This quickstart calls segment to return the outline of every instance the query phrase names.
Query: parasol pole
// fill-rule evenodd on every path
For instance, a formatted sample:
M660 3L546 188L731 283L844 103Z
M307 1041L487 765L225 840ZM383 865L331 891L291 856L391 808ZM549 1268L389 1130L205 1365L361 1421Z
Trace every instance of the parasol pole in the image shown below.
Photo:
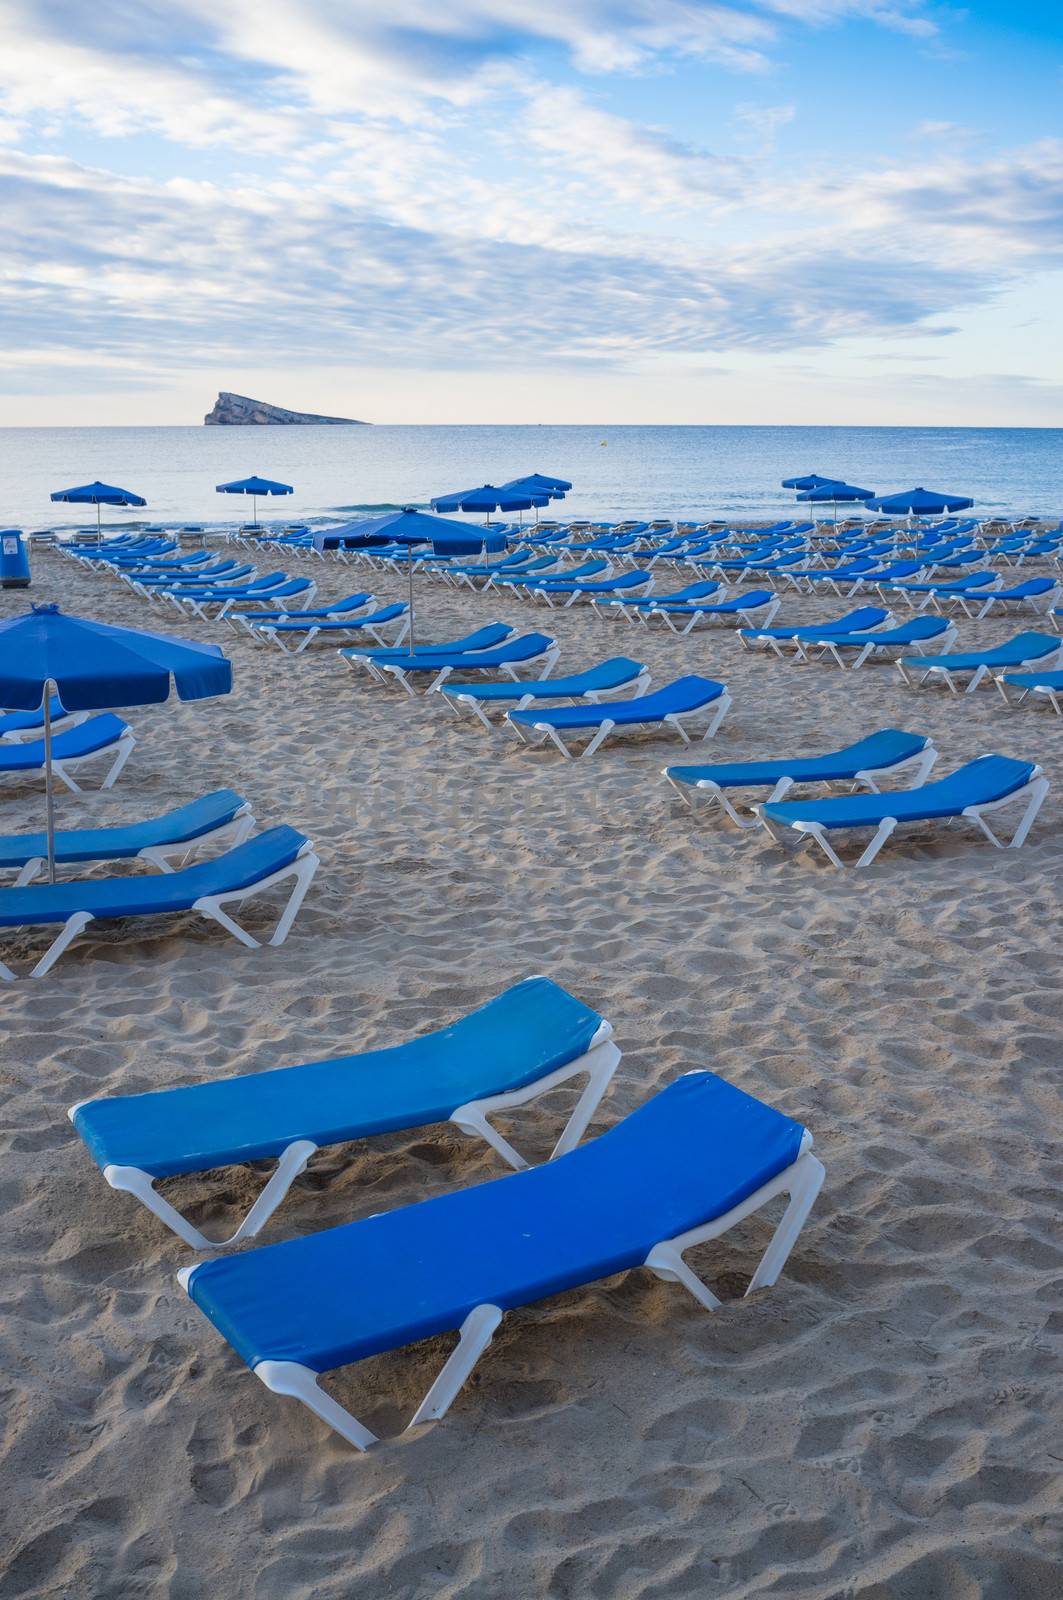
M414 547L412 543L407 545L408 552L408 606L409 618L408 641L408 653L412 654L416 647L414 595L414 560L413 555Z
M53 885L56 881L55 848L54 785L52 763L52 738L50 705L53 690L57 687L50 678L44 685L43 720L45 763L47 854L48 882Z

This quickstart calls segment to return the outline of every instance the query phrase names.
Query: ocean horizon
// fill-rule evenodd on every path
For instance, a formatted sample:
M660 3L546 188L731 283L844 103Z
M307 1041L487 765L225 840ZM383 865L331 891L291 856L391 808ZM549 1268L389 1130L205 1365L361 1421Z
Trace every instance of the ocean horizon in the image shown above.
M795 496L780 487L781 478L808 473L835 476L883 494L917 485L971 496L980 514L1063 516L1063 428L813 427L757 425L373 425L367 426L167 427L21 427L0 429L0 520L28 531L89 525L94 516L49 501L50 492L98 478L144 495L148 507L134 514L104 508L108 525L180 520L227 525L250 517L250 502L216 494L216 483L255 472L293 485L293 495L259 502L259 520L319 522L427 502L439 495L540 470L572 480L573 490L551 514L614 519L633 516L767 518L793 511Z

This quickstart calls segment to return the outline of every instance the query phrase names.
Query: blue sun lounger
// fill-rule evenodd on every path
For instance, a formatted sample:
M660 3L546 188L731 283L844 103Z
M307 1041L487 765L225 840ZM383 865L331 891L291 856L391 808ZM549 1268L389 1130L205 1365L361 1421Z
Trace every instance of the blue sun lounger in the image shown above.
M729 791L769 790L765 803L780 801L794 785L845 783L861 785L875 794L881 777L910 773L914 787L922 786L939 755L929 737L888 727L841 749L816 757L776 758L759 762L670 766L663 769L663 776L692 810L696 801L705 801L710 806L718 805L740 829L758 828L762 820L758 814L741 813L730 800Z
M906 600L911 609L924 610L932 606L939 611L945 606L966 596L984 595L1001 587L1003 581L998 573L982 572L947 581L884 582L878 587L883 600L890 596L898 596Z
M753 590L748 593L715 604L671 602L663 601L653 607L646 619L647 623L659 617L674 634L687 635L701 622L721 622L732 625L750 620L760 613L761 625L768 626L781 605L781 598L769 590Z
M650 571L636 569L599 580L546 579L539 585L528 588L531 598L542 601L551 607L560 601L566 609L581 600L599 601L610 598L618 593L650 593L656 580Z
M746 1295L777 1281L825 1177L805 1127L707 1071L680 1077L608 1131L547 1164L308 1236L200 1263L178 1274L191 1299L269 1390L294 1397L359 1450L378 1441L366 1427L319 1386L318 1377L361 1359L455 1330L460 1340L410 1421L409 1428L443 1417L507 1312L635 1267L647 1267L664 1281L681 1283L707 1311L722 1304L684 1260L687 1250L720 1236L780 1194L789 1196L786 1209L746 1290Z
M176 609L188 615L197 615L203 620L209 620L204 606L222 606L234 600L266 597L289 581L286 573L278 571L257 577L247 583L227 581L218 585L178 587L163 592Z
M1027 580L1010 588L997 589L986 596L975 613L976 620L980 620L998 606L1010 611L1025 609L1039 613L1050 613L1060 596L1061 588L1059 580L1047 577L1039 577ZM967 610L967 604L963 601L963 608Z
M374 594L368 592L359 592L325 606L312 609L294 608L233 613L227 619L234 628L248 632L254 636L255 629L264 622L285 621L311 622L333 618L344 618L356 613L362 613L368 607L376 603Z
M376 642L372 648L399 649L409 630L409 608L407 602L389 604L374 611L347 617L330 617L318 619L296 617L282 620L267 620L249 619L250 630L255 637L271 642L286 653L302 653L319 636L327 642L351 638L363 633Z
M209 591L185 598L182 603L187 612L205 621L221 621L235 608L242 606L284 609L283 602L289 599L304 598L308 602L312 602L317 586L315 581L307 578L291 579L281 573L279 581L263 582L227 594L224 590Z
M418 645L414 653L418 658L473 653L496 648L515 636L516 629L510 624L497 623L484 626L458 639ZM397 646L374 647L356 647L340 650L339 654L353 671L360 667L374 675L373 668L376 663L408 660L412 652Z
M438 569L441 576L455 587L465 587L475 590L478 585L482 588L489 586L490 580L497 575L543 572L556 568L559 564L560 556L538 555L533 547L513 552L496 562L470 563L459 563L443 566Z
M751 650L767 647L782 659L787 658L783 646L790 646L793 659L799 659L802 642L810 639L816 641L858 633L868 633L883 627L892 621L890 611L875 607L861 607L840 618L821 624L810 624L798 626L781 626L739 629L738 637L744 648Z
M230 584L237 585L246 580L254 580L256 568L249 564L238 564L231 559L208 569L203 569L195 576L183 577L173 574L157 578L139 578L133 587L153 602L173 599L180 595L191 594Z
M568 759L577 755L570 742L589 737L589 742L581 753L584 758L593 754L611 733L625 729L673 729L685 743L692 743L686 723L706 723L700 738L706 741L715 735L731 704L731 696L724 684L696 675L687 675L655 691L629 699L613 700L602 706L584 705L551 709L538 707L507 712L507 723L521 739L530 744L550 742Z
M1019 705L1031 695L1038 699L1047 699L1057 715L1061 715L1060 696L1063 692L1063 671L1052 670L1026 673L1005 672L995 675L995 680L1005 703Z
M955 694L961 693L956 680L967 676L966 693L972 693L994 668L1022 668L1037 661L1054 662L1063 650L1063 642L1057 637L1032 631L1023 633L1002 645L978 652L960 653L938 657L907 656L898 659L896 664L905 682L911 686L921 686L931 679L943 683Z
M524 573L496 574L485 587L485 591L492 591L502 586L518 595L531 590L542 582L541 573L523 572ZM564 576L567 581L585 580L608 577L612 571L612 564L608 559L600 558L586 561L564 572Z
M696 601L707 601L714 598L720 599L727 594L727 587L715 580L703 580L687 586L680 590L659 596L608 598L603 601L592 602L595 613L604 616L619 616L629 621L635 619L647 625L653 611L662 605L675 604L684 605Z
M127 825L59 831L55 835L55 861L58 866L124 859L146 860L166 872L183 863L203 844L239 844L250 834L255 820L249 803L232 790L219 790L161 817ZM0 837L0 871L16 871L15 888L32 882L47 861L47 839L45 833L19 833Z
M34 711L14 711L0 715L0 743L20 743L40 737L43 732L44 716L43 707ZM87 711L67 712L57 696L52 696L49 705L51 728L53 736L62 731L70 729L85 721L89 714Z
M514 1170L529 1164L491 1122L492 1115L506 1115L582 1076L587 1080L553 1150L552 1160L578 1145L620 1061L609 1022L547 978L533 976L446 1027L395 1046L181 1087L84 1101L70 1109L70 1119L111 1187L134 1194L187 1244L196 1249L233 1245L260 1232L316 1150L382 1134L449 1122L468 1135L484 1139ZM195 1228L153 1185L162 1178L270 1158L279 1164L255 1203L229 1238L212 1240Z
M28 975L35 978L46 973L78 934L93 920L197 912L215 921L247 947L256 948L260 944L228 915L223 906L240 903L293 878L294 886L269 944L283 943L319 863L307 838L290 827L281 825L249 839L218 857L168 873L74 880L0 889L0 929L61 924L59 933ZM0 961L0 978L13 980L17 975Z
M412 697L415 693L413 679L422 674L432 674L425 692L435 691L453 672L474 671L503 671L517 681L517 666L537 665L540 679L548 678L560 652L556 638L534 632L504 642L496 648L469 652L416 653L401 659L375 660L365 662L373 676L383 683L394 680Z
M112 764L99 787L103 790L112 788L137 743L128 725L113 714L105 713L88 719L52 737L52 771L73 792L81 792L81 786L71 772L99 755L113 756ZM45 774L45 748L43 739L0 744L0 774Z
M494 710L505 713L509 708L521 710L539 701L575 700L595 704L622 691L629 691L639 696L647 691L651 682L649 670L646 665L618 656L580 674L534 682L519 680L479 684L449 679L438 686L437 690L443 703L460 718L468 711L490 730L489 713Z
M996 848L1004 847L985 819L986 814L1019 803L1025 808L1009 847L1018 849L1024 842L1050 787L1039 766L990 753L970 762L948 776L912 790L794 802L765 803L757 808L765 827L779 843L786 843L796 834L799 845L810 839L817 842L834 866L844 865L830 841L836 832L847 830L872 830L872 837L854 866L867 867L899 824L964 819L973 821Z
M946 618L918 616L893 627L875 631L811 638L803 634L797 641L798 658L806 663L831 659L841 668L859 669L867 660L879 658L893 660L914 646L936 640L936 647L943 653L950 650L957 636L956 626ZM847 662L849 652L856 652Z

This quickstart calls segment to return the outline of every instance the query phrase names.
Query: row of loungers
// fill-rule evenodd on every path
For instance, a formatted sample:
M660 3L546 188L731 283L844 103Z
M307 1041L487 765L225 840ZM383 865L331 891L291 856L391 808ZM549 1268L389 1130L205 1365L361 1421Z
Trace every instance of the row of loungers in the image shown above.
M233 1245L258 1234L317 1149L446 1122L488 1142L515 1173L298 1238L199 1262L177 1274L191 1301L269 1390L293 1398L360 1451L378 1442L373 1432L320 1387L320 1377L364 1358L454 1331L459 1341L407 1426L412 1429L444 1416L507 1312L630 1269L646 1268L665 1281L682 1285L708 1311L722 1303L685 1259L691 1248L721 1236L780 1195L788 1202L744 1293L775 1284L822 1186L825 1170L812 1152L812 1136L803 1125L708 1071L687 1072L600 1135L580 1143L621 1058L608 1021L545 977L529 978L450 1026L397 1047L155 1092L85 1101L70 1109L73 1125L111 1186L134 1194L185 1243L196 1249ZM154 1189L159 1179L270 1158L278 1164L250 1212L227 1239L212 1243ZM587 1081L548 1162L531 1168L489 1120L579 1077Z
M284 942L320 863L308 838L289 826L277 826L251 836L255 820L248 802L231 790L221 790L160 817L126 825L59 831L54 838L57 869L123 861L143 862L158 871L136 875L59 879L54 883L34 882L43 869L48 845L43 832L0 836L0 871L14 874L13 886L0 888L0 929L59 928L50 945L29 971L29 977L43 977L90 922L130 917L199 914L219 925L246 947L257 948L260 942L233 918L234 909L281 886L289 891L269 943L276 946ZM216 849L219 845L227 848L205 860L190 861L205 847ZM18 974L0 961L0 980L13 981Z
M1021 806L1020 816L1008 846L1017 849L1024 843L1050 788L1040 766L994 754L980 756L941 780L927 782L938 755L930 737L896 729L883 729L852 745L815 757L776 758L765 762L666 767L662 775L688 806L702 805L722 811L740 829L764 827L778 843L798 847L814 841L836 868L846 865L835 849L839 835L871 835L854 864L858 869L869 865L899 825L962 820L971 821L996 848L1004 846L986 817ZM829 787L839 784L869 791L793 802L785 798L795 786ZM879 791L882 779L910 775L915 782L910 789Z
M620 657L570 679L550 680L548 675L560 653L555 639L537 633L513 640L510 625L492 624L460 639L424 646L411 654L402 649L346 649L339 652L353 670L365 671L374 682L398 681L412 696L414 678L428 679L426 694L440 693L446 705L459 716L469 709L488 728L490 710L502 710L507 726L526 744L550 744L567 758L592 755L616 731L654 728L673 731L688 744L693 734L705 740L714 736L732 703L726 685L697 675L686 675L655 691L649 691L650 676L646 665ZM479 685L462 679L462 673L499 670L506 670L508 679ZM542 673L537 681L519 678L516 667L538 662ZM574 705L542 707L534 703L545 699L577 701Z

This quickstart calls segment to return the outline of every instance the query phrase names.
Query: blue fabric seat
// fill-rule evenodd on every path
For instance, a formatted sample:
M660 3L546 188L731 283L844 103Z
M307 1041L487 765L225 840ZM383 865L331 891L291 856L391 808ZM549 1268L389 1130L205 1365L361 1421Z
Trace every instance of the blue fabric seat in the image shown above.
M325 606L315 609L283 610L264 610L243 615L240 620L244 626L257 626L266 621L298 622L341 617L349 612L361 610L374 601L375 597L368 591L349 596Z
M979 651L927 657L911 656L898 658L897 665L906 682L913 685L918 674L921 684L932 676L940 677L955 691L953 680L957 674L971 674L966 692L971 692L993 668L1018 667L1037 660L1057 657L1063 647L1063 641L1058 637L1030 630L1018 635L1001 645Z
M183 1087L86 1101L70 1109L71 1121L111 1185L134 1193L187 1243L198 1249L219 1242L230 1244L258 1233L314 1150L398 1130L420 1128L448 1121L482 1138L518 1170L528 1163L486 1119L485 1110L513 1109L582 1074L588 1081L555 1146L554 1157L577 1145L620 1060L605 1019L547 978L527 979L448 1026L396 1046ZM210 1241L151 1187L160 1178L277 1157L281 1165L267 1190L227 1241Z
M611 658L584 672L565 677L534 681L516 680L482 683L447 680L438 690L445 699L455 699L463 696L486 705L499 704L520 700L581 698L627 686L648 673L645 665L625 657Z
M970 817L995 846L1002 844L980 814L1012 799L1024 802L1024 812L1010 846L1021 846L1048 791L1048 782L1035 764L993 754L976 758L948 776L912 790L791 802L786 800L762 804L758 810L767 828L782 843L790 829L815 839L835 866L843 865L826 836L839 829L874 828L874 836L856 865L866 867L898 824Z
M239 813L247 810L247 802L233 790L222 789L159 817L127 825L59 831L55 835L55 859L58 866L99 861L135 858L150 850L191 844L217 833L233 823ZM47 838L43 832L0 835L0 870L21 869L47 856Z
M436 653L417 653L398 659L381 660L377 658L362 662L374 677L384 680L394 678L412 695L414 690L409 678L427 673L432 675L429 691L437 690L452 672L506 670L516 679L515 667L535 662L540 665L540 678L547 678L559 652L555 638L539 633L531 633L507 641L496 648L470 652Z
M911 645L924 644L937 638L940 648L947 650L957 634L954 624L946 618L921 615L893 627L885 627L878 631L826 634L820 638L803 633L795 641L799 657L805 661L831 658L844 667L846 652L856 652L855 659L848 664L855 670L870 658L902 651Z
M508 1310L643 1264L654 1245L726 1213L796 1160L804 1131L799 1124L707 1071L681 1077L613 1128L553 1163L311 1235L199 1265L191 1270L187 1292L251 1368L266 1359L298 1361L319 1373L459 1327L473 1307L488 1302Z
M77 933L92 920L198 911L218 922L249 947L259 942L238 928L214 902L226 899L244 900L253 891L292 875L297 881L271 943L282 943L318 863L305 836L288 826L278 826L248 840L221 855L171 873L87 879L0 889L0 927L13 928L62 924L62 931L30 974L37 977L47 971ZM0 962L0 975L10 980L16 975Z
M703 738L714 736L731 702L730 694L722 683L696 675L686 675L655 691L628 699L611 700L603 704L552 708L539 707L507 712L507 720L514 729L534 741L537 737L548 739L566 756L573 755L563 735L590 732L593 737L582 754L591 755L615 728L669 725L689 744L682 720L703 714L709 707L715 707Z
M843 748L820 756L781 758L757 762L672 765L663 770L663 775L684 799L688 798L686 791L700 791L702 798L718 803L739 827L757 827L759 819L744 817L736 811L724 792L733 789L771 789L771 800L777 800L796 784L852 782L859 778L874 790L876 776L914 767L920 784L937 759L933 744L927 736L887 727Z
M53 771L72 791L79 792L80 786L70 770L100 754L113 754L114 759L99 787L111 789L136 743L128 724L111 713L103 713L78 722L53 735L51 745ZM0 774L37 774L45 771L45 744L43 738L14 742L0 742Z
M743 642L774 641L785 642L811 638L815 639L841 635L848 635L873 629L886 622L890 614L887 610L876 607L860 607L844 616L822 624L811 624L796 626L779 626L755 629L740 629L739 636Z
M497 623L484 626L456 639L417 646L416 656L466 653L491 649L509 639L516 631L510 624ZM410 659L410 652L400 647L373 648L344 650L339 653L348 658L367 658L378 662Z
M520 1089L585 1055L604 1026L602 1017L547 978L535 977L517 984L484 1005L443 1028L395 1046L177 1088L82 1102L71 1119L98 1166L135 1166L157 1178L279 1156L294 1139L310 1139L319 1148L393 1131L443 1122L467 1102Z
M683 1250L719 1233L780 1191L791 1194L787 1212L749 1288L774 1283L823 1179L802 1125L708 1072L695 1072L674 1082L607 1132L547 1165L287 1242L202 1263L180 1274L189 1296L249 1367L278 1392L295 1395L361 1449L373 1442L373 1435L316 1386L317 1375L439 1333L461 1328L462 1340L413 1419L414 1424L443 1415L504 1312L641 1265L684 1284L709 1310L719 1304L681 1259Z

